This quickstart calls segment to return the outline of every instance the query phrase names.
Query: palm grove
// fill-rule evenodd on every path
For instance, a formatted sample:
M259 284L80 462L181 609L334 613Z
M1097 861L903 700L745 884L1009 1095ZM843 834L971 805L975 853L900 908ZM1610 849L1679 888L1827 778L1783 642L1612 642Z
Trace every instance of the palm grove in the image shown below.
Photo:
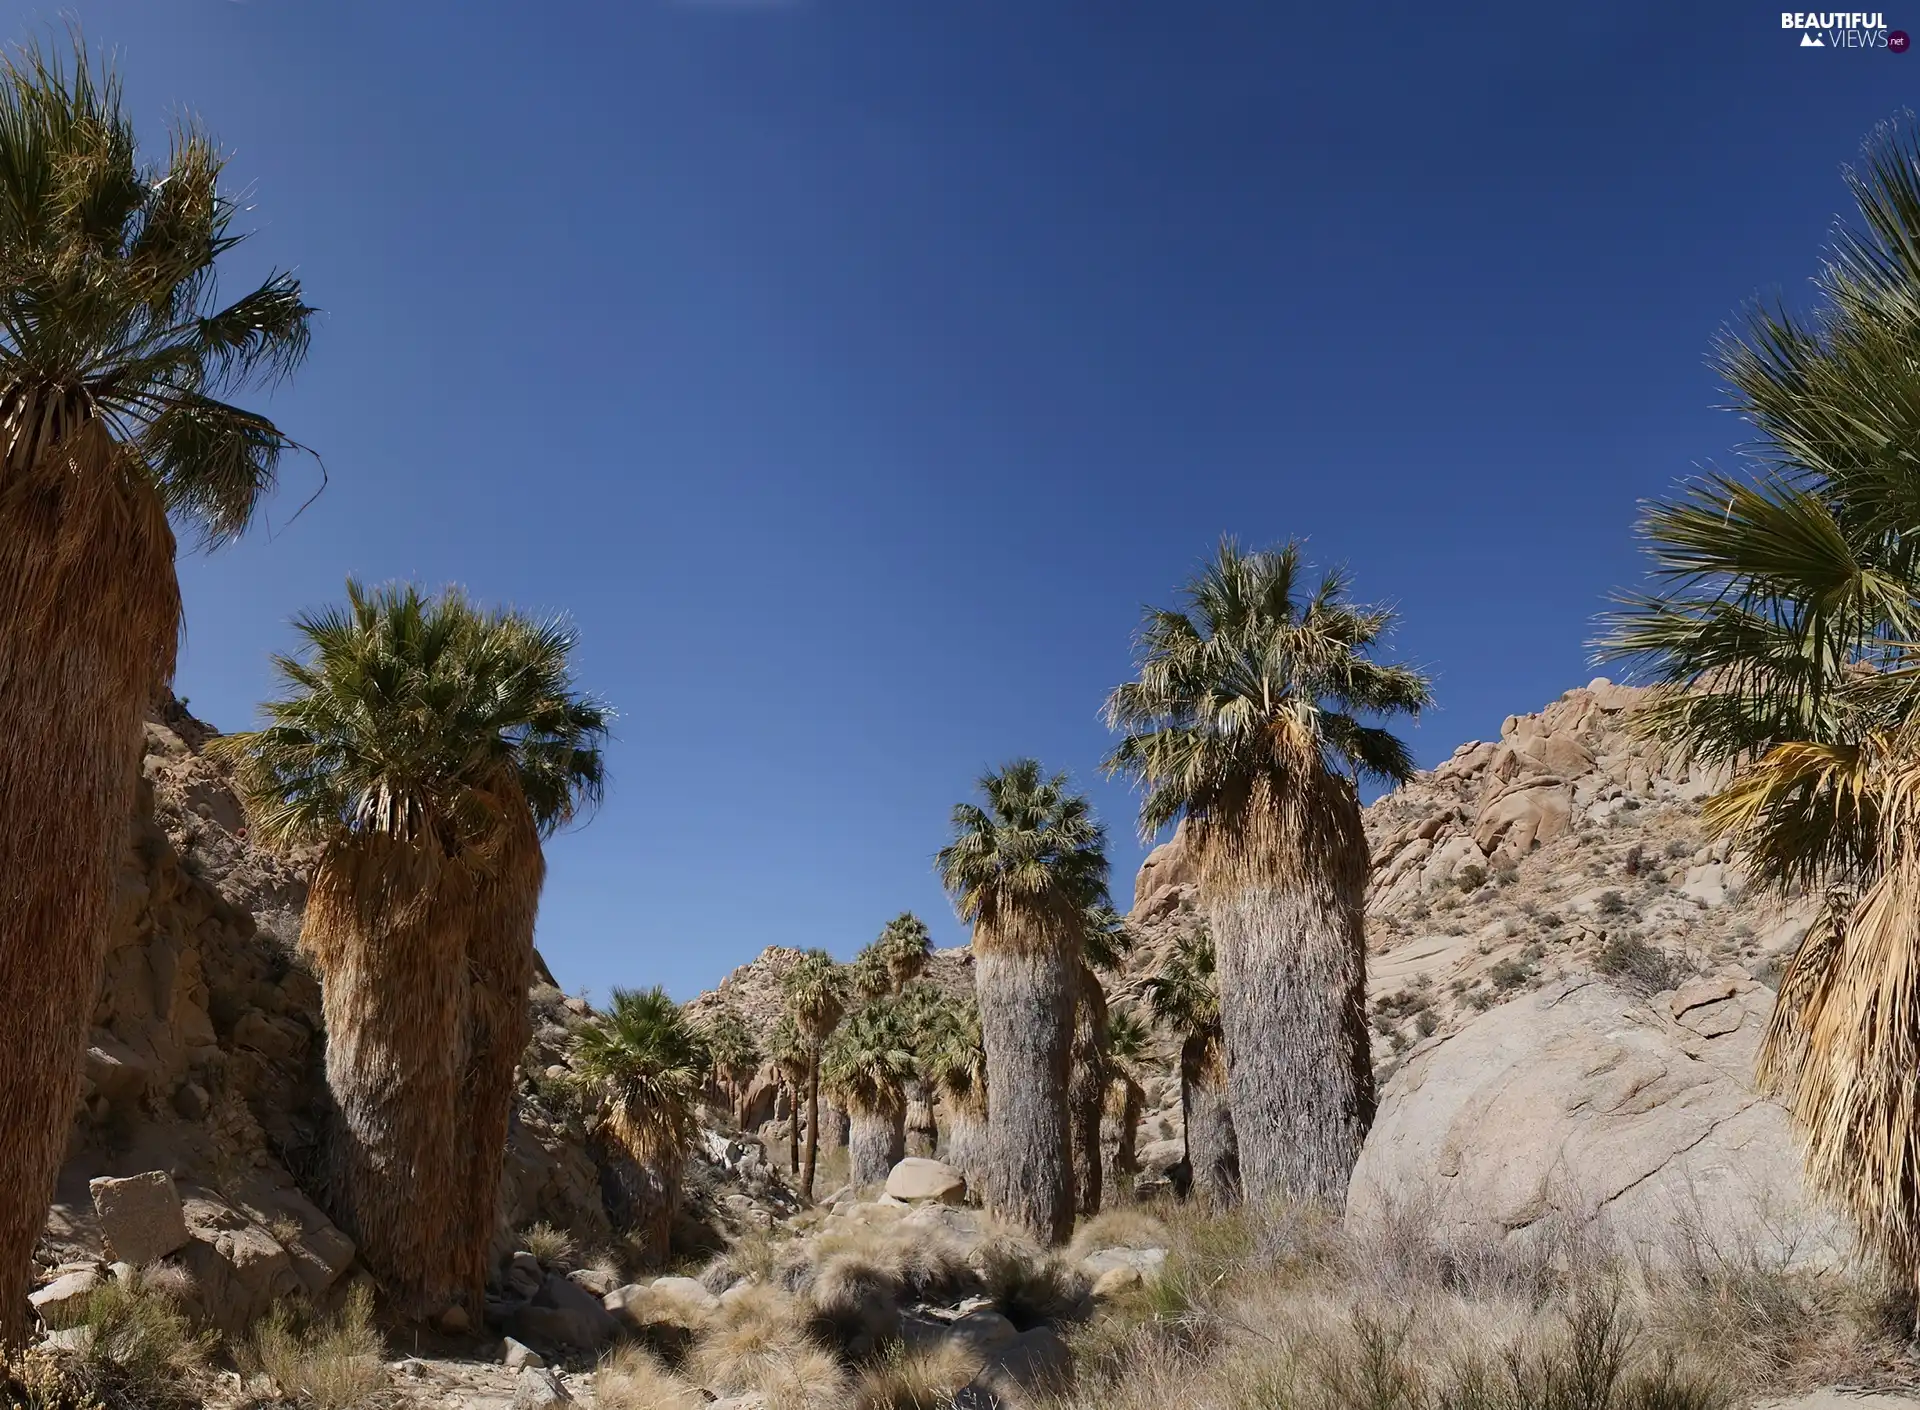
M572 1079L616 1181L607 1195L647 1261L668 1257L685 1163L706 1120L745 1121L756 1081L781 1088L790 1167L810 1198L825 1144L845 1144L853 1182L877 1183L908 1153L944 1155L1002 1216L1055 1243L1131 1177L1143 1070L1162 1036L1177 1056L1194 1198L1340 1202L1375 1107L1365 1005L1363 784L1405 781L1414 763L1392 726L1430 704L1428 679L1382 655L1393 613L1356 603L1343 573L1312 573L1296 545L1250 552L1227 540L1138 632L1133 674L1107 698L1111 772L1138 785L1143 836L1182 826L1197 867L1203 918L1145 974L1139 1006L1115 999L1102 976L1127 971L1130 935L1109 904L1106 832L1066 776L1023 758L986 773L955 811L935 869L971 933L972 995L928 983L928 928L904 912L849 966L813 950L788 963L778 1026L760 1034L726 1010L697 1022L659 990L624 991L577 1035ZM176 531L214 547L245 531L295 442L245 401L302 364L313 310L285 273L227 302L215 276L239 236L217 149L196 128L179 129L159 167L142 160L114 78L80 51L59 61L28 49L0 76L0 727L0 807L35 824L0 833L0 1278L0 1341L26 1332L23 1293L71 1118L138 761L141 715L171 680L181 620ZM1920 672L1911 653L1920 623L1920 166L1911 136L1888 129L1850 180L1862 217L1821 272L1813 314L1761 311L1721 345L1724 375L1761 437L1751 475L1708 477L1645 516L1655 586L1622 602L1604 643L1660 685L1639 724L1672 748L1729 771L1707 814L1764 882L1827 897L1782 986L1760 1071L1806 1133L1813 1183L1851 1209L1871 1246L1907 1273L1920 1267L1915 1068L1920 1065ZM346 604L302 614L261 729L220 741L262 842L302 850L313 871L301 947L323 982L331 1130L324 1191L398 1317L480 1315L527 1018L546 839L600 802L611 712L573 682L569 628L443 593L348 583Z

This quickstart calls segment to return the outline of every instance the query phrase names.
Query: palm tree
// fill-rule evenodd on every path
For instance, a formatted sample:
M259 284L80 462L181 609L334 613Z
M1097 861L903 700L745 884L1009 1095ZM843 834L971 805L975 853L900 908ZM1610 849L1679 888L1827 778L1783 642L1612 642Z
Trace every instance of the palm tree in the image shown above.
M710 1057L695 1026L661 988L642 991L614 990L610 1012L584 1027L576 1037L572 1064L579 1081L604 1103L604 1126L632 1162L640 1177L629 1191L637 1255L650 1267L667 1261L674 1218L679 1208L685 1159L699 1138L699 1100L707 1080Z
M1825 905L1786 970L1759 1059L1762 1083L1781 1095L1805 1138L1809 1183L1852 1213L1867 1246L1920 1286L1920 1151L1916 1151L1913 1074L1920 1059L1920 814L1920 657L1920 475L1907 448L1920 443L1920 405L1911 393L1920 335L1920 142L1909 127L1879 129L1847 179L1861 216L1815 279L1817 307L1804 318L1760 306L1718 345L1718 362L1738 408L1761 432L1744 475L1714 473L1647 511L1639 529L1653 560L1654 590L1625 596L1602 643L1604 655L1629 660L1657 689L1635 724L1697 767L1731 776L1705 807L1709 826L1732 841L1750 873L1776 892L1814 891Z
M7 995L0 1041L0 1343L24 1337L24 1292L76 1105L84 1036L96 994L138 770L142 713L172 679L181 613L171 518L213 546L242 534L273 485L280 456L294 445L269 419L226 400L269 385L295 371L307 352L310 313L296 279L278 272L229 305L218 299L217 268L242 236L232 228L241 205L221 188L223 158L207 135L184 123L173 131L163 165L142 162L117 78L76 44L71 66L32 47L0 62L0 732L0 809L17 821L0 841L0 991Z
M478 609L454 591L431 600L411 586L367 590L349 581L347 605L297 618L306 656L275 658L288 696L265 706L267 727L221 740L261 841L319 848L301 939L323 977L328 1079L336 1108L327 1172L334 1213L401 1310L423 1316L455 1303L477 1316L496 1214L516 1067L530 1034L526 995L534 974L533 928L544 872L541 841L599 797L607 711L574 691L568 665L575 638L563 624Z
M898 994L923 973L931 953L931 937L927 926L911 912L904 912L888 922L876 944L876 949L887 970L893 993Z
M1149 610L1137 643L1137 679L1119 686L1106 701L1107 723L1123 735L1107 766L1144 786L1139 825L1147 838L1184 815L1194 840L1204 909L1216 944L1231 1103L1248 1193L1340 1203L1375 1107L1365 1011L1364 897L1369 861L1356 785L1360 777L1403 782L1415 769L1403 741L1368 719L1416 713L1430 701L1429 683L1419 671L1372 658L1394 618L1388 609L1352 606L1345 575L1332 571L1302 600L1303 563L1296 543L1273 552L1242 552L1230 538L1184 589L1184 609Z
M701 1038L712 1060L715 1083L724 1085L729 1098L731 1120L744 1130L747 1118L745 1106L751 1083L760 1066L761 1055L750 1030L737 1011L723 1004L701 1026Z
M1109 1012L1106 1057L1116 1080L1109 1090L1106 1113L1112 1120L1116 1136L1108 1165L1110 1182L1117 1191L1131 1191L1139 1166L1137 1154L1139 1129L1144 1113L1145 1093L1139 1075L1151 1057L1152 1034L1149 1027L1130 1006L1118 1006Z
M920 1036L921 1061L942 1099L947 1119L944 1160L965 1174L972 1188L979 1190L988 1153L986 1148L988 1112L987 1071L977 1001L970 999L945 1001Z
M800 1102L806 1086L811 1061L809 1048L801 1037L791 1014L783 1013L777 1023L769 1044L769 1056L786 1090L789 1161L789 1173L797 1177L800 1171Z
M1190 1193L1214 1207L1230 1204L1239 1197L1240 1169L1235 1117L1229 1102L1219 999L1212 942L1203 925L1179 937L1155 974L1146 979L1144 989L1151 1014L1180 1040L1181 1099Z
M939 1132L935 1109L936 1087L926 1058L927 1038L946 1018L951 1001L929 983L904 982L889 1007L908 1036L915 1058L912 1070L903 1083L905 1102L905 1154L922 1157L935 1157L939 1147Z
M1104 1165L1101 1128L1113 1071L1108 1060L1109 1018L1106 995L1095 969L1118 973L1131 946L1131 935L1113 907L1103 902L1087 908L1082 951L1085 956L1074 1011L1074 1031L1069 1085L1076 1205L1081 1217L1097 1214L1102 1206Z
M916 1072L911 1037L897 1010L889 1006L869 1005L858 1010L842 1023L827 1045L821 1064L821 1081L845 1107L850 1117L850 1182L855 1188L882 1183L905 1153L905 1084Z
M783 993L786 1009L807 1051L805 1151L801 1173L801 1194L810 1201L813 1195L819 1140L820 1112L820 1059L824 1045L845 1012L847 980L827 951L815 949L804 952L783 978Z
M953 839L939 854L937 864L962 920L972 924L976 985L990 1092L986 1196L991 1208L1047 1243L1061 1243L1071 1233L1075 1205L1067 1098L1074 1011L1079 992L1087 908L1106 899L1105 835L1083 796L1069 792L1065 774L1046 776L1036 760L1022 758L982 777L977 786L985 806L962 802L952 814Z

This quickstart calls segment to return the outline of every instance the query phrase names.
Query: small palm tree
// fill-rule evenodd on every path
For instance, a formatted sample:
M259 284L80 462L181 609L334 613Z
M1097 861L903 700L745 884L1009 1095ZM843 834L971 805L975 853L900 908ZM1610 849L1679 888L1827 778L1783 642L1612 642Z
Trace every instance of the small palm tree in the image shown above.
M575 691L568 666L575 638L564 624L476 608L455 591L430 599L409 585L369 591L349 581L347 606L298 617L305 656L275 658L288 695L266 705L267 727L221 741L259 838L271 845L319 847L301 938L323 977L328 1079L336 1111L328 1178L334 1213L400 1308L427 1316L456 1301L477 1317L494 1227L516 1068L530 1035L526 996L534 974L534 926L545 869L541 842L600 796L607 710Z
M1022 759L981 777L978 786L983 805L962 802L952 813L953 840L939 853L937 865L962 919L972 925L976 988L989 1077L987 1198L991 1208L1047 1243L1062 1243L1071 1232L1075 1203L1067 1096L1075 1006L1079 998L1087 909L1105 900L1108 867L1104 834L1084 797L1069 791L1065 775L1046 776L1035 759Z
M1144 989L1150 1013L1179 1039L1182 1110L1190 1191L1210 1205L1223 1206L1239 1198L1240 1170L1235 1121L1228 1097L1219 999L1212 942L1203 925L1179 937L1157 971L1146 980Z
M1303 598L1300 548L1248 553L1224 539L1215 555L1185 587L1183 609L1149 610L1137 642L1137 679L1117 687L1106 704L1108 724L1123 735L1107 766L1143 786L1140 829L1149 838L1184 815L1195 844L1203 903L1216 945L1231 1102L1248 1193L1340 1204L1375 1109L1365 1010L1364 901L1369 862L1355 783L1360 776L1400 783L1414 772L1403 741L1370 720L1418 712L1430 702L1429 682L1418 670L1373 659L1394 618L1390 611L1351 605L1345 575L1330 572Z
M732 1121L738 1127L744 1128L747 1118L745 1106L750 1084L759 1069L761 1056L751 1031L737 1011L728 1006L723 1005L701 1024L701 1038L711 1058L715 1082L724 1086L728 1095Z
M947 1122L944 1160L967 1176L971 1188L980 1189L986 1160L988 1106L987 1069L977 1002L970 999L946 1001L921 1031L920 1052L923 1068L930 1076L946 1110Z
M1639 529L1653 562L1654 589L1625 596L1602 643L1603 654L1628 661L1657 688L1635 725L1726 784L1706 805L1706 818L1761 883L1785 895L1811 889L1825 904L1786 970L1760 1055L1761 1082L1782 1096L1805 1138L1809 1183L1851 1212L1867 1246L1920 1287L1920 1152L1915 1149L1913 1079L1920 1053L1920 655L1920 475L1909 449L1920 442L1920 406L1911 394L1920 340L1920 142L1910 127L1884 127L1847 178L1861 215L1814 280L1818 305L1806 318L1762 307L1719 344L1719 365L1739 409L1761 432L1745 475L1712 474L1648 510Z
M673 1222L680 1205L685 1159L700 1138L699 1105L711 1059L697 1028L661 988L642 991L614 990L610 1012L584 1027L576 1036L572 1062L578 1081L601 1100L605 1129L637 1169L639 1180L628 1180L637 1255L648 1265L662 1264L668 1256Z
M0 1344L25 1338L24 1293L77 1100L84 1035L99 985L115 884L138 776L142 712L173 677L181 611L171 519L213 545L241 535L272 488L279 459L294 443L270 420L229 400L272 385L305 360L311 312L294 277L277 272L232 303L221 303L216 275L242 237L232 226L243 205L222 187L224 157L201 130L177 125L159 165L142 160L117 77L76 43L71 66L32 47L0 62L0 732L0 811L31 824L5 828L0 848L0 989L7 997L0 1038Z
M931 938L929 928L912 912L904 912L887 923L877 943L877 950L886 967L895 995L901 992L924 972L931 953Z
M783 978L783 994L786 1010L808 1052L805 1147L801 1175L801 1196L810 1200L813 1195L819 1140L820 1114L820 1060L823 1047L845 1011L848 984L843 971L824 950L814 949L803 953Z
M1116 1133L1108 1163L1110 1179L1116 1191L1129 1191L1138 1172L1138 1135L1145 1108L1145 1092L1140 1076L1152 1058L1152 1035L1150 1027L1131 1006L1117 1006L1108 1013L1107 1058L1116 1081L1109 1090L1107 1112Z
M801 1169L800 1148L801 1121L800 1106L808 1079L811 1061L810 1049L801 1037L791 1014L783 1013L777 1023L769 1043L769 1057L786 1090L786 1097L789 1156L789 1173L797 1177Z
M827 1045L821 1064L821 1081L850 1115L849 1149L851 1160L850 1184L859 1187L883 1183L904 1154L905 1085L917 1071L911 1037L896 1008L871 1004L858 1010L839 1026Z

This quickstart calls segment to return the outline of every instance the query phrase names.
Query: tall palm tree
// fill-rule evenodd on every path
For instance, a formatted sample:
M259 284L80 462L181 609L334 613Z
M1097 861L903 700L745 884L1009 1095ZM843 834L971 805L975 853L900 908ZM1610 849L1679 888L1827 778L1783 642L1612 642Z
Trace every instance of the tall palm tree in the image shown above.
M1115 1137L1108 1163L1109 1179L1116 1192L1131 1192L1138 1170L1138 1135L1145 1108L1145 1092L1139 1076L1152 1057L1152 1031L1131 1006L1116 1006L1109 1012L1106 1055L1115 1079L1107 1098L1107 1115L1112 1121Z
M916 1072L911 1036L896 1007L872 1003L855 1011L835 1032L827 1044L821 1065L821 1081L850 1114L850 1183L857 1187L882 1183L905 1153L905 1084Z
M811 1060L810 1051L790 1013L783 1013L777 1023L769 1043L769 1057L786 1090L789 1173L797 1177L801 1170L800 1147L801 1124L800 1106L806 1086Z
M1365 1009L1364 899L1369 860L1356 785L1360 776L1399 783L1415 771L1404 742L1372 720L1419 712L1430 700L1429 683L1418 670L1373 659L1394 617L1390 610L1351 605L1346 575L1333 571L1302 597L1304 566L1296 543L1272 552L1244 552L1229 538L1185 588L1183 608L1148 611L1136 646L1138 678L1116 688L1105 705L1109 726L1123 735L1107 766L1144 786L1140 827L1146 838L1185 815L1196 849L1202 901L1217 948L1230 1097L1248 1194L1340 1203L1375 1108Z
M939 1131L935 1109L936 1087L925 1056L928 1036L945 1020L951 1001L930 983L906 982L886 1004L907 1036L914 1058L911 1070L903 1082L905 1153L920 1157L934 1157L939 1149Z
M411 586L367 590L349 581L347 605L296 618L306 652L274 661L288 695L266 705L267 727L221 740L259 838L270 845L319 847L301 938L323 977L328 1079L335 1103L328 1184L335 1214L401 1310L424 1316L456 1303L477 1317L497 1208L515 1069L530 1035L526 996L534 974L533 928L544 872L541 841L598 799L608 712L575 691L568 666L575 638L564 624L476 608L455 591L430 599Z
M824 1045L846 1010L847 977L825 950L813 949L802 954L783 978L784 1004L807 1051L805 1148L801 1173L801 1195L810 1201L813 1195L820 1133L820 1060Z
M640 1174L629 1194L637 1255L651 1267L667 1261L673 1222L680 1206L685 1159L699 1138L699 1104L711 1059L697 1028L661 988L642 991L614 990L610 1012L584 1027L576 1036L572 1064L579 1081L602 1100L605 1126Z
M945 1106L947 1122L943 1159L966 1175L971 1188L980 1189L987 1160L987 1121L988 1115L987 1068L977 1001L970 999L946 1001L919 1035L921 1060Z
M1648 509L1639 529L1653 560L1653 590L1625 596L1602 643L1603 654L1628 660L1657 690L1634 720L1643 731L1728 781L1705 806L1709 826L1734 842L1749 871L1770 889L1821 894L1825 906L1786 970L1759 1059L1762 1083L1782 1095L1804 1136L1810 1184L1851 1211L1867 1246L1920 1286L1920 1170L1913 1075L1920 1058L1920 830L1915 791L1920 776L1920 474L1909 449L1920 442L1920 400L1914 393L1920 331L1920 146L1911 127L1881 128L1847 179L1860 214L1815 279L1817 306L1803 318L1760 306L1720 342L1717 361L1738 409L1761 433L1742 474L1714 473Z
M1113 907L1103 902L1087 909L1082 951L1085 956L1074 1011L1074 1030L1069 1087L1076 1203L1080 1216L1098 1214L1103 1202L1104 1159L1101 1132L1108 1091L1115 1075L1108 1058L1109 1020L1107 997L1097 970L1119 973L1131 945L1131 935Z
M232 226L241 205L221 188L223 158L207 135L184 123L172 132L165 163L142 162L116 76L77 45L70 64L32 47L0 62L0 733L0 811L19 821L0 840L0 989L8 998L0 1022L0 1343L24 1336L24 1292L77 1099L84 1036L96 992L138 770L142 713L173 676L181 612L171 519L213 546L242 534L273 485L279 458L294 445L269 419L228 401L290 375L307 354L310 313L296 279L278 272L230 304L220 301L216 272L241 236Z
M750 1030L738 1012L729 1006L722 1005L700 1025L700 1037L710 1056L715 1083L724 1086L729 1102L731 1119L737 1127L744 1128L747 1118L745 1106L750 1084L760 1067L761 1055Z
M977 784L983 805L962 802L952 812L952 840L938 855L937 865L962 919L972 925L976 986L990 1094L986 1200L994 1210L1047 1243L1061 1243L1071 1233L1075 1204L1067 1101L1074 1009L1079 995L1087 909L1105 899L1108 868L1104 834L1084 796L1070 792L1065 774L1046 776L1035 759L1021 759L983 776Z
M1151 1014L1180 1040L1180 1078L1186 1160L1191 1194L1205 1203L1221 1207L1239 1198L1240 1166L1234 1114L1229 1099L1214 951L1204 925L1180 936L1159 967L1145 982L1144 991Z

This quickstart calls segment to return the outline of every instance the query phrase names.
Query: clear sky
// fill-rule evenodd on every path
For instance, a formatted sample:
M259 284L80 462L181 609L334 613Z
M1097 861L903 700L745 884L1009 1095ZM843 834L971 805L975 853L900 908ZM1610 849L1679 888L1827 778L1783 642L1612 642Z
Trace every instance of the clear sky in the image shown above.
M1029 752L1085 782L1110 825L1121 897L1141 856L1127 790L1098 778L1103 693L1124 675L1140 605L1165 600L1222 531L1262 545L1294 536L1405 614L1397 649L1436 672L1439 706L1411 735L1423 764L1592 676L1584 644L1609 588L1635 578L1634 505L1742 439L1704 362L1710 339L1742 302L1768 289L1799 299L1845 198L1838 171L1873 125L1914 100L1920 56L1802 49L1765 4L1283 5L1267 0L1102 4L1017 0L635 0L507 5L484 0L78 0L89 39L117 48L143 132L188 109L222 139L257 208L237 274L289 263L324 312L307 369L269 409L323 456L331 483L296 521L317 476L295 464L260 530L239 546L182 563L189 627L178 687L216 725L248 725L294 611L339 597L344 576L410 578L576 619L581 681L620 710L605 808L553 842L539 943L568 989L663 983L684 999L773 942L851 952L903 907L920 911L944 945L964 938L930 871L951 808L983 765ZM18 11L18 34L57 13Z

